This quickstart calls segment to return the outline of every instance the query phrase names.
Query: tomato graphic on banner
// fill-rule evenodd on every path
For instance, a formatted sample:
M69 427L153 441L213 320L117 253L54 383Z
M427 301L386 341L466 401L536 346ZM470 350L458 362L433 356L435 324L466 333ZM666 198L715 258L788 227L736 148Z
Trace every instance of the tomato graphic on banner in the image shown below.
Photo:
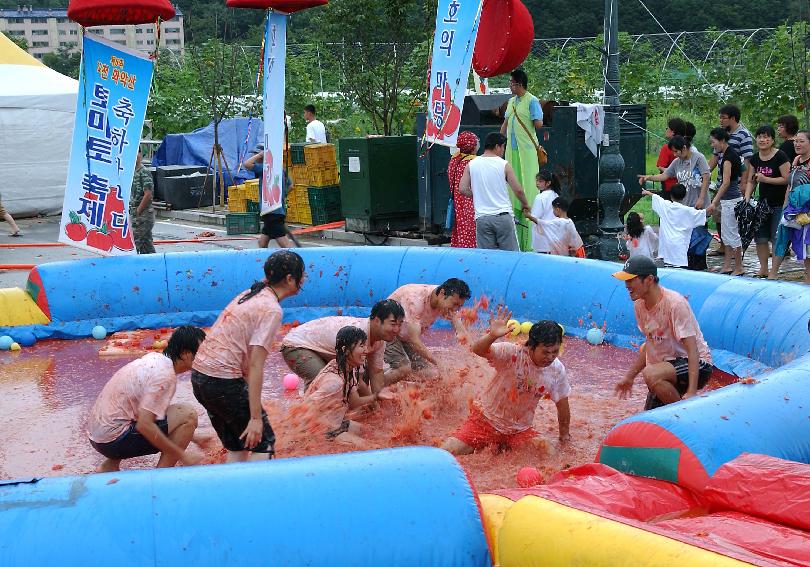
M429 103L433 111L432 115L433 119L427 123L427 135L432 138L437 142L455 134L457 137L458 129L460 124L461 112L458 106L453 101L448 82L442 87L437 86L433 89Z

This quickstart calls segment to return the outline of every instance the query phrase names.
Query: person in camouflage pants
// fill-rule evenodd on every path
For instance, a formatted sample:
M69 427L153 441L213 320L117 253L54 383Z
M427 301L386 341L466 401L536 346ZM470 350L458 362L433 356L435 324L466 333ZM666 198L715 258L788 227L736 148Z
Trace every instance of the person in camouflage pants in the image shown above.
M133 233L135 246L138 254L144 254L155 253L152 232L155 222L155 212L152 206L153 192L153 181L151 173L143 165L140 151L137 156L136 166L132 186L129 208L130 222Z

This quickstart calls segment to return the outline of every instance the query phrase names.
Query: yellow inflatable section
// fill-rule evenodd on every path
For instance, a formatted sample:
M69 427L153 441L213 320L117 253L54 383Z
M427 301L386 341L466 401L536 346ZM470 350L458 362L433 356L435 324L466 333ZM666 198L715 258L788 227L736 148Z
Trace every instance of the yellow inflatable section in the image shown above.
M17 288L5 288L0 290L0 327L18 326L40 324L47 324L51 321L40 309L33 300L23 289Z
M493 547L493 562L501 567L553 567L586 566L593 567L638 566L653 567L736 567L748 564L723 555L692 546L673 539L534 496L526 496L515 502L499 496L484 494L480 496L486 532ZM493 538L491 531L497 532Z

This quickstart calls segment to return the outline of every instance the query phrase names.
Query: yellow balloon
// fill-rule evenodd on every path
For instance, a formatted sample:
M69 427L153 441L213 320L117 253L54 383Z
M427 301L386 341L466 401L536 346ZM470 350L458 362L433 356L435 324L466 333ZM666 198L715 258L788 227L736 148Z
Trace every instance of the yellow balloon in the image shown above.
M13 351L19 351L21 350L21 346L16 342L13 342L10 346L10 350Z
M518 336L521 331L521 325L519 321L512 319L507 322L507 325L510 331L511 336Z
M533 323L529 321L528 321L521 323L521 332L524 334L528 334L530 330L533 325Z

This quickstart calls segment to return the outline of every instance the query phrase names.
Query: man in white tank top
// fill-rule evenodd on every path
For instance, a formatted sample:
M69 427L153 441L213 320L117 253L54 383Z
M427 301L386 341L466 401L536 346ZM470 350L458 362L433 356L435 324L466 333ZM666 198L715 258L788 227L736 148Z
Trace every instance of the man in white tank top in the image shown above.
M508 192L507 183L521 204L524 216L533 223L538 222L531 214L531 209L524 192L510 164L503 158L506 144L506 137L497 132L491 132L485 139L484 154L472 160L464 172L459 184L459 193L473 198L477 245L477 248L519 251L514 221L512 204Z

